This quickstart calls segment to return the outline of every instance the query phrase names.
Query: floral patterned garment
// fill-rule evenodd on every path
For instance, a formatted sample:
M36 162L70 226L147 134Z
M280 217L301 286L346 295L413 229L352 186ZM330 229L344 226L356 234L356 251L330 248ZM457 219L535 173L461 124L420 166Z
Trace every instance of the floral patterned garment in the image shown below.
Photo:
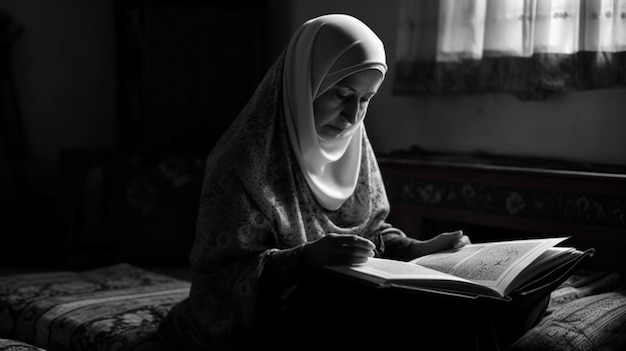
M407 244L405 234L384 221L390 209L376 158L364 131L361 164L357 188L337 211L328 211L316 202L303 176L291 146L282 109L283 53L270 69L248 103L214 148L207 161L195 242L190 255L193 277L190 298L172 311L168 323L162 327L164 331L188 349L209 345L215 348L226 347L253 332L261 321L270 320L280 313L297 281L299 259L304 243L320 238L328 233L355 234L368 238L376 244L378 256L400 257Z

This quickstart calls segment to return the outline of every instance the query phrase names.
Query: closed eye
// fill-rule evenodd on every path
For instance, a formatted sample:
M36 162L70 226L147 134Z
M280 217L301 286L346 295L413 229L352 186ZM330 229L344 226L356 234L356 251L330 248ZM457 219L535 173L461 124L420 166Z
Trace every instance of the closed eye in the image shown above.
M344 91L340 89L336 89L335 92L335 97L341 100L347 100L350 96L350 92L348 91Z
M374 94L370 94L372 95L367 95L361 98L360 101L362 103L367 103L373 98Z

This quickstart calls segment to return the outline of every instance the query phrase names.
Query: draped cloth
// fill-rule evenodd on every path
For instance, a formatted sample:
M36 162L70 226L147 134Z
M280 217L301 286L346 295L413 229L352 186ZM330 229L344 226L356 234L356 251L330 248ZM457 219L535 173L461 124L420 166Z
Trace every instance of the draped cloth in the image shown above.
M285 113L289 135L297 158L306 179L317 201L325 208L335 210L352 194L356 185L360 159L362 130L363 126L362 120L350 126L336 138L326 139L317 134L313 112L313 101L342 79L352 74L369 69L378 70L384 76L387 70L384 45L374 32L362 22L355 18L347 15L331 14L312 19L303 24L293 36L288 46L285 59L284 98Z
M239 346L245 341L253 343L259 327L270 328L285 309L301 275L299 261L307 242L318 239L329 233L356 234L371 240L376 244L376 255L399 258L406 247L406 235L385 222L390 209L377 162L364 127L358 130L361 150L357 181L354 190L336 210L330 210L319 204L309 186L295 154L289 137L283 102L285 50L272 66L245 107L215 146L207 160L203 188L200 201L196 237L190 255L193 279L189 298L173 308L161 329L163 336L185 350L208 349L228 349Z

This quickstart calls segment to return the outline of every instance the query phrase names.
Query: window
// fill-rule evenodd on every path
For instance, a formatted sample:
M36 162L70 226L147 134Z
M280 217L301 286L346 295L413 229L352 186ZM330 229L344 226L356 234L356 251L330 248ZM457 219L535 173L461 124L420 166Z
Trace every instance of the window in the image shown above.
M523 99L544 99L550 92L580 90L626 88L626 0L402 0L400 6L394 89L395 94L414 95L437 93L464 93L505 92L514 94Z

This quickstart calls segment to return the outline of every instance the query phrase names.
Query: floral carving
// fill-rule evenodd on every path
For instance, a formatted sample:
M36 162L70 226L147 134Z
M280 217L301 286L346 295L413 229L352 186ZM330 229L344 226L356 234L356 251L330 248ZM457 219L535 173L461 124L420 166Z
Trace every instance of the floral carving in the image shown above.
M385 182L390 203L400 203L409 205L433 207L468 211L495 215L518 216L569 223L585 224L617 228L626 228L626 216L623 209L626 209L626 197L618 196L563 192L525 188L516 188L493 185L487 185L455 182L451 181L433 181L401 177L386 177Z
M526 206L526 203L525 203L522 195L516 192L512 192L506 199L506 206L508 213L514 215L522 211L523 211Z

